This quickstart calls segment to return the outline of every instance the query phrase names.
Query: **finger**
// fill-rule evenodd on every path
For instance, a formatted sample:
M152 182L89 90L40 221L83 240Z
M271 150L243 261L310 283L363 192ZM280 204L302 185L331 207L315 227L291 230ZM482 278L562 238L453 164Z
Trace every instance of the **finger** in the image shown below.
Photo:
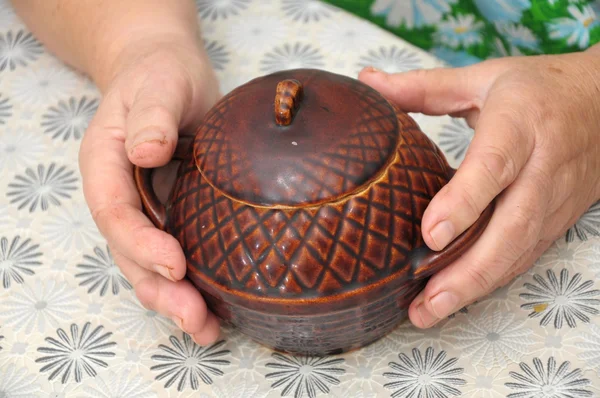
M204 326L202 330L191 335L193 339L198 345L203 346L209 345L216 342L219 338L221 334L220 325L218 318L211 312L208 312L206 318Z
M510 268L501 279L494 288L494 290L502 287L514 280L517 277L527 272L540 256L552 245L553 240L544 239L539 241L534 248L530 250L516 263L514 267Z
M176 147L181 119L186 106L191 100L191 85L184 79L174 79L168 84L163 84L159 81L146 82L136 93L128 105L129 111L127 115L126 125L127 137L125 143L128 156L131 162L141 167L157 167L167 164L171 159Z
M469 251L458 260L432 277L419 297L413 301L409 312L412 322L419 327L427 327L455 312L464 306L487 294L502 280L506 277L520 260L532 252L540 240L542 224L548 201L546 193L547 189L538 179L534 171L527 169L522 175L500 200L487 228Z
M389 74L369 67L362 70L359 74L359 80L369 85L400 107L404 112L416 112L431 115L437 115L454 114L481 107L490 85L493 81L493 77L500 69L499 62L487 61L482 64L459 68L440 68L415 70L394 74Z
M185 257L179 244L174 237L155 228L140 210L141 206L138 193L133 180L131 165L127 158L123 144L125 133L121 126L124 126L124 111L121 103L109 98L100 107L85 136L81 146L79 160L82 177L84 194L93 218L102 234L115 249L145 268L158 273L169 279L176 280L183 278L185 274ZM105 122L109 127L103 127Z
M118 252L114 252L113 257L125 277L132 285L139 301L145 307L171 319L181 330L191 335L197 343L202 345L213 343L219 336L220 325L214 314L210 313L200 293L189 281L185 280L175 282L169 281L139 266L129 259Z
M547 240L541 240L535 247L528 250L513 266L509 268L505 274L494 286L489 293L491 293L497 289L501 288L513 281L517 277L527 272L535 262L551 245L553 241ZM446 316L438 318L437 316L431 317L431 303L425 301L425 291L422 291L414 300L409 309L409 317L414 325L419 328L429 328L438 324L441 320L462 308L470 305L485 295L459 305L459 308ZM425 312L423 309L421 306L425 306Z
M453 177L433 198L424 213L422 220L422 232L424 241L433 250L441 250L474 223L489 204L497 196L515 180L530 157L534 148L534 135L522 130L524 126L517 123L520 110L514 109L514 105L500 97L489 98L476 126L476 133L462 163Z

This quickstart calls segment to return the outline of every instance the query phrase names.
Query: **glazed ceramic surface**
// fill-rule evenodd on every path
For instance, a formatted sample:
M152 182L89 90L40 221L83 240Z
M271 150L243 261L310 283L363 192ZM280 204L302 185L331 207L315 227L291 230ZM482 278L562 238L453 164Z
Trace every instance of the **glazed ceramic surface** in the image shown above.
M431 274L457 258L478 237L490 216L489 208L471 229L441 253L428 252L422 240L420 220L430 200L454 175L443 154L408 115L399 111L375 90L355 79L320 70L302 69L275 73L255 79L229 93L207 114L191 145L186 149L172 195L164 211L151 190L147 171L137 170L139 186L145 204L156 224L180 240L188 261L188 275L217 315L254 339L277 350L307 354L331 354L361 347L383 336L405 318L407 307Z
M213 344L200 347L168 317L143 308L131 284L122 274L88 210L78 166L81 136L103 97L88 79L56 61L54 55L32 39L23 23L13 14L7 0L0 0L0 60L22 60L0 71L0 190L0 310L0 390L9 397L261 398L356 398L405 397L408 389L429 397L497 398L511 396L530 397L540 391L589 398L600 395L600 203L595 205L546 251L530 270L505 286L423 331L405 320L388 335L361 349L327 357L284 354L257 343L230 325L223 325L221 338ZM378 28L341 11L324 10L322 2L290 0L233 0L198 0L205 45L225 94L251 78L296 64L321 68L355 78L363 66L372 65L391 73L409 69L442 67L444 63ZM459 167L473 132L460 118L411 114L426 135L440 147L452 167Z

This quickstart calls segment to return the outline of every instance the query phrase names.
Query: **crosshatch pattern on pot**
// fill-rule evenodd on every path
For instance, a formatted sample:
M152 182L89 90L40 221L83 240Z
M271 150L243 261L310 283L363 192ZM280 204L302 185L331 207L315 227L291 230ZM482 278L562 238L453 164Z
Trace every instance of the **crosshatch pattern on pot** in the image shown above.
M420 219L431 198L447 180L447 166L443 156L409 118L401 116L403 141L398 150L399 162L390 166L386 175L368 189L346 201L328 204L321 207L283 211L252 207L232 200L216 190L200 176L192 157L188 158L185 171L176 183L169 208L169 232L179 239L193 269L200 269L222 286L235 289L246 289L259 296L319 297L336 292L349 291L385 278L405 266L407 277L412 268L407 265L412 249L423 246L420 230Z

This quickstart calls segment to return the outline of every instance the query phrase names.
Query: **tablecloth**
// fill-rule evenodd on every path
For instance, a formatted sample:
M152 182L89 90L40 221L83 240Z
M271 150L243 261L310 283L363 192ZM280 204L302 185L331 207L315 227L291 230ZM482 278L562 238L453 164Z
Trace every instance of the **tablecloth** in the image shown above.
M406 322L385 338L356 352L326 358L298 357L272 352L227 327L221 341L208 347L197 346L169 320L143 308L117 267L85 204L77 161L78 147L101 97L89 80L62 64L31 35L5 0L0 2L0 397L246 397L457 397L598 397L600 389L600 205L593 206L564 237L558 239L529 272L427 331L416 329ZM316 1L278 0L196 0L206 47L225 93L255 76L286 68L305 67L320 68L355 77L362 66L371 65L390 72L444 65L440 61L356 17ZM474 132L461 119L413 115L420 125L441 147L454 167L458 166Z

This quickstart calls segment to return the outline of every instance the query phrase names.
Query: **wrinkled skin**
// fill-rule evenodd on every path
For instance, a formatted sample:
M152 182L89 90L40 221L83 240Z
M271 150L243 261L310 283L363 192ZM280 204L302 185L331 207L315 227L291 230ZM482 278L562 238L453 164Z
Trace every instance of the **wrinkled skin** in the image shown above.
M133 286L136 294L144 306L170 318L199 344L209 344L219 337L219 323L216 317L208 311L201 295L184 277L186 269L184 253L175 238L156 228L142 212L140 198L133 180L132 164L144 167L160 167L169 162L176 146L179 133L192 133L206 112L217 100L219 95L217 82L206 56L195 48L147 42L142 46L134 46L135 50L122 56L97 112L86 133L80 151L80 164L85 196L95 222L108 243L115 262ZM160 182L163 196L173 184L165 184Z
M591 52L553 57L517 58L489 61L469 68L417 71L394 75L387 75L368 69L360 73L360 79L378 90L406 111L437 115L448 114L465 117L476 133L465 159L454 179L434 198L423 219L423 231L426 244L438 251L476 220L483 209L497 196L497 208L489 225L481 238L464 257L432 278L425 289L412 304L408 315L417 327L428 327L467 304L501 286L523 271L595 201L600 198L600 140L597 128L600 124L598 55ZM196 49L147 42L121 57L97 113L89 127L81 147L80 162L85 196L96 223L109 244L116 263L130 282L143 305L169 317L201 346L214 342L219 336L219 321L208 310L199 292L185 279L185 258L177 240L154 227L142 213L140 200L132 176L132 165L159 167L168 163L178 140L178 132L191 133L204 114L219 98L217 83L205 55ZM452 227L444 233L435 232L432 227L447 219ZM162 183L167 192L172 184Z
M422 70L390 75L368 68L361 72L360 79L378 90L405 111L464 117L476 133L456 176L432 199L423 217L422 229L425 242L432 250L440 250L473 223L492 200L496 199L496 209L489 224L481 237L463 257L431 278L423 292L413 302L409 310L410 319L417 327L428 328L463 307L490 293L529 269L538 257L558 238L594 203L600 199L600 52L597 47L584 52L566 55L491 60L466 68Z

